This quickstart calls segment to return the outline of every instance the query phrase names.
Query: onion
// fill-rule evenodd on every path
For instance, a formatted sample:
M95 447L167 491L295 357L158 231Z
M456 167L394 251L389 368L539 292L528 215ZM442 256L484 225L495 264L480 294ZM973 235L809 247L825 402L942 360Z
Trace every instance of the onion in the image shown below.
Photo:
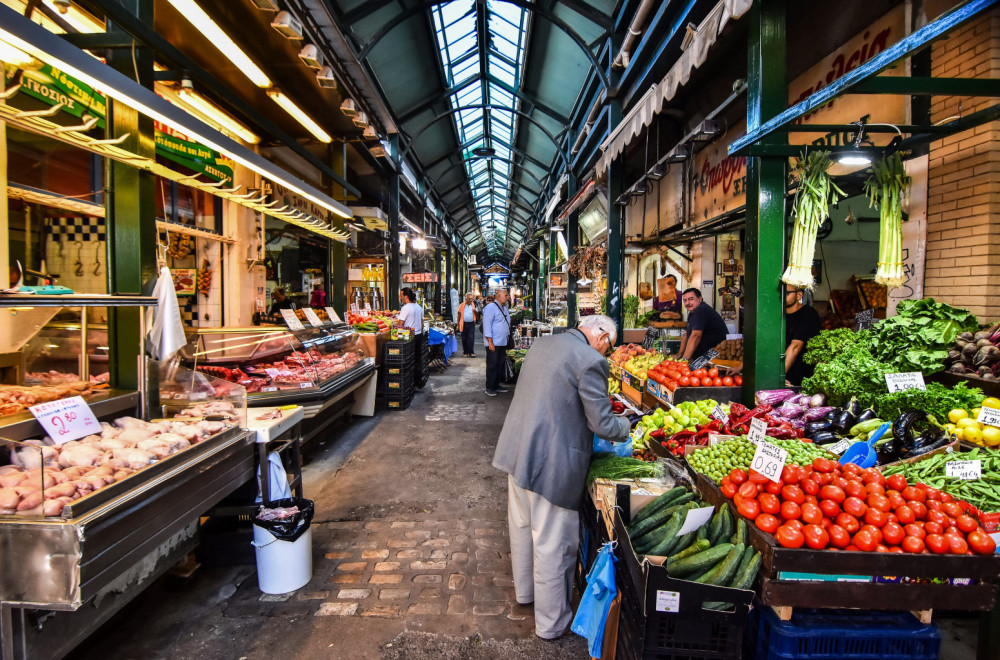
M826 396L822 393L816 393L811 396L808 404L810 408L818 408L823 406L826 402Z

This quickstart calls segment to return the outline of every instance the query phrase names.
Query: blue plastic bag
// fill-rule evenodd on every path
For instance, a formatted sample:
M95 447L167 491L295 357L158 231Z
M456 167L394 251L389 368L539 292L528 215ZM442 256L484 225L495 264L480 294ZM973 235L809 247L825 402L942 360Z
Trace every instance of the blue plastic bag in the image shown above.
M595 454L611 454L624 457L631 457L633 453L633 444L631 438L626 442L613 443L594 434L592 452Z
M614 570L615 559L611 544L607 543L599 551L596 559L587 577L587 585L571 626L571 630L587 639L590 656L594 658L600 658L602 654L604 632L610 607L617 594Z

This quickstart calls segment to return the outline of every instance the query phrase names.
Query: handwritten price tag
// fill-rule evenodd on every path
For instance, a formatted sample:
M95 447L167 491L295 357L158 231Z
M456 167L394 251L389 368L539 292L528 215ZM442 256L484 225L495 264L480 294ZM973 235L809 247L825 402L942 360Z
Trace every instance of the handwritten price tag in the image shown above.
M885 379L889 393L912 389L926 390L922 373L918 372L906 372L902 373L895 373L885 374Z
M860 330L871 328L874 321L874 308L869 308L857 313L855 318L857 329Z
M850 447L852 443L846 439L840 441L833 445L826 448L829 450L829 451L837 455L841 455Z
M753 459L751 463L752 469L768 478L776 483L780 483L781 473L784 467L788 455L787 451L765 441L761 441L758 445Z
M728 424L729 418L727 414L722 409L721 405L717 404L713 410L712 415L713 418L723 423L724 424Z
M945 464L946 476L966 480L979 480L982 476L982 463L980 459L975 460L955 461L951 461Z
M100 423L82 397L77 396L70 398L39 404L28 408L42 426L55 444L61 444L93 434L100 434L102 430Z
M978 416L977 421L983 424L996 427L1000 427L1000 410L994 408L982 407Z
M273 380L279 377L280 373L277 369L271 368L266 368L265 373Z
M336 312L332 307L328 306L324 308L330 320L335 323L342 323L342 320Z
M310 324L314 327L318 327L324 324L323 323L314 310L310 308L303 308L303 312Z
M750 422L750 427L747 435L749 440L755 444L759 444L765 441L767 425L764 421L753 417Z
M294 330L300 330L304 329L304 326L298 318L293 310L283 309L280 312L288 328Z
M705 354L691 362L690 369L693 371L703 368L712 360L719 355L719 352L714 349L710 349Z

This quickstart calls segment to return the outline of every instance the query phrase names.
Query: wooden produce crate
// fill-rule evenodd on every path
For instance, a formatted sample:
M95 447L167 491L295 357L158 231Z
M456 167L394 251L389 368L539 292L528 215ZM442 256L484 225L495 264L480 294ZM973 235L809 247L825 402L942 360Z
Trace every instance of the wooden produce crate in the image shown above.
M688 401L697 401L707 399L712 399L720 403L727 403L742 402L742 387L723 387L677 387L671 395L671 403L676 404Z
M763 563L757 587L762 602L774 608L783 620L790 619L793 608L852 608L874 610L911 610L926 623L934 609L962 611L987 611L993 608L996 595L996 584L1000 578L1000 556L955 556L951 555L878 553L782 548L771 535L748 523L750 543L762 554ZM710 479L699 473L696 477L696 485L704 500L716 506L729 506L735 517L739 515L735 507ZM970 585L896 582L900 578L964 578L970 580ZM781 575L790 573L812 574L817 581L781 579ZM858 576L859 582L844 582L851 576Z
M964 383L970 388L974 387L982 390L985 396L1000 397L1000 382L988 381L982 379L974 375L960 375L943 371L927 377L929 381L940 383L949 387L953 387L959 383Z

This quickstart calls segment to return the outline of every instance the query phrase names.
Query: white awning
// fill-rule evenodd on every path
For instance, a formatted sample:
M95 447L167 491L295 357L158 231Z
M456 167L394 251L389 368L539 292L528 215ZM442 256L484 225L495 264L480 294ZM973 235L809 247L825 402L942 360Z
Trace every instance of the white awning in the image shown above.
M603 153L596 166L597 172L603 174L612 160L623 152L627 145L638 136L641 132L663 108L664 104L675 96L679 88L689 81L692 71L704 64L711 48L729 21L742 17L751 7L753 0L721 0L704 19L695 32L693 38L678 60L659 83L651 87L601 146Z

